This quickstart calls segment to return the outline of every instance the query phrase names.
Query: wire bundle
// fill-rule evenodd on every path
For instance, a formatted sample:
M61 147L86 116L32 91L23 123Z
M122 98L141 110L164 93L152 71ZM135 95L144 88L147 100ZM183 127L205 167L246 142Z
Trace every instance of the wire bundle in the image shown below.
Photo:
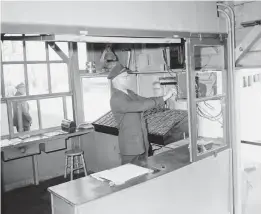
M223 122L222 124L223 115L222 108L221 110L218 114L214 115L210 113L207 109L210 109L212 111L216 109L208 103L204 101L203 103L206 108L205 108L201 106L199 105L201 104L196 104L197 106L197 115L198 115L203 118L205 118L211 121L216 121L220 123L222 126Z

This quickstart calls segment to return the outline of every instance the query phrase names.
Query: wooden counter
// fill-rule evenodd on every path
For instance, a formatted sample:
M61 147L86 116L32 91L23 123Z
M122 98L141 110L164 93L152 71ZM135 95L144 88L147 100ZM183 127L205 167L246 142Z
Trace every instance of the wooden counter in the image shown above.
M122 185L109 187L109 183L96 180L96 179L89 176L55 186L48 188L48 190L51 194L52 208L52 213L57 214L64 213L62 214L72 213L76 214L79 206L86 204L90 202L109 195L119 191L129 188L156 178L190 164L189 157L189 153L187 143L186 139L183 146L164 152L149 158L145 166L152 169L159 169L154 172L131 180ZM108 213L112 213L112 210L108 210Z

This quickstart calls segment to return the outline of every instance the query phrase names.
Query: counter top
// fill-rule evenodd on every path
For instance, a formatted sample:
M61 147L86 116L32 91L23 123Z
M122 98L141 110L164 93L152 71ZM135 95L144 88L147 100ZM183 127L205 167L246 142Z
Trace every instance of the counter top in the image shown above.
M148 158L148 162L141 166L143 166L152 169L160 169L153 173L147 174L131 180L122 185L114 186L110 187L108 182L103 182L96 179L90 176L85 177L65 183L55 186L48 188L49 192L64 200L68 203L74 205L78 205L86 203L116 192L147 181L152 179L183 167L190 164L189 152L187 144L187 140L184 140L184 145L181 146Z
M0 146L2 150L8 148L19 147L30 144L31 143L42 143L53 140L62 139L62 138L67 139L76 136L87 134L93 131L94 130L77 130L76 132L72 133L68 133L61 130L56 130L58 131L43 133L45 134L33 135L27 138L23 139L18 138L1 140L1 142Z

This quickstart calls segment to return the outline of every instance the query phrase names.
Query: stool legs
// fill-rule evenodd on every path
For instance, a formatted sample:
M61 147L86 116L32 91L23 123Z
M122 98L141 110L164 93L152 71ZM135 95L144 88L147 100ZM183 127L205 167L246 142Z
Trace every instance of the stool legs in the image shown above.
M73 176L74 166L74 157L71 157L71 159L70 163L71 161L70 166L70 179L73 180Z
M84 170L85 176L87 176L87 173L86 166L83 154L81 154L81 157Z
M65 169L64 178L68 177L67 176L68 160L68 158L65 154Z
M85 176L87 176L87 171L85 162L83 153L80 154L72 155L68 156L67 154L65 157L65 167L64 178L68 177L67 176L68 170L69 167L70 175L70 180L73 180L73 175L75 170L79 175L81 169L83 168Z
M76 157L76 166L77 170L76 173L79 174L80 174L80 169L79 168L81 163L80 158L80 156L76 156L75 159Z

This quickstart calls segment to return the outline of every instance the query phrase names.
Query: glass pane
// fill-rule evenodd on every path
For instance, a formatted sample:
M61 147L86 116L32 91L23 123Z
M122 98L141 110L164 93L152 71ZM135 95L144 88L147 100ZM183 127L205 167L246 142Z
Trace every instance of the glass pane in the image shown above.
M194 46L195 68L196 71L195 75L196 89L196 97L199 98L213 96L220 95L224 94L225 89L223 86L224 84L222 80L226 78L224 68L224 50L223 46Z
M55 63L51 64L50 65L51 83L52 89L52 93L64 92L68 92L69 90L68 72L68 68L66 64L62 63Z
M72 120L74 120L73 113L72 98L71 96L67 96L66 99L67 113L67 119L74 121Z
M4 78L5 92L5 96L8 97L25 95L25 89L24 85L25 81L24 74L24 66L19 64L14 64L12 65L3 65Z
M1 103L1 120L0 118L1 124L1 134L2 136L10 134L9 133L8 118L7 109L7 105L5 103Z
M106 77L99 77L97 78L82 78L82 87L83 97L84 109L85 121L90 122L92 122L96 120L103 115L109 111L110 111L110 89L109 83Z
M87 44L85 43L79 42L77 43L78 49L78 55L79 69L81 70L85 70L86 68L86 62L88 61L87 58Z
M225 146L227 142L223 140L226 139L224 135L224 122L225 106L224 99L218 99L216 100L210 100L202 102L198 102L197 105L197 128L198 138L197 142L198 146L198 154L203 154L208 151L212 150Z
M26 44L26 55L27 61L46 61L46 55L45 42L33 41L27 41Z
M22 61L24 60L23 53L23 45L22 41L3 41L2 52L2 60L5 61Z
M195 67L196 70L201 69L223 69L224 67L224 47L222 46L214 46L201 45L197 46L194 46Z
M48 92L48 84L47 69L47 65L45 64L29 64L27 65L28 71L28 75L29 93L30 95L43 94L47 94Z
M45 128L56 127L61 125L61 122L64 118L63 105L62 98L51 98L49 99L44 99L40 100L41 113L42 123L42 127Z
M39 121L38 114L37 101L35 100L30 100L29 102L28 100L29 109L29 113L32 119L32 123L30 129L31 130L38 130L39 128Z
M28 101L22 100L24 101L13 101L12 104L12 111L13 119L14 133L25 131L35 130L39 129L38 117L36 101L34 100Z
M66 42L55 42L55 43L63 52L66 56L69 56L68 45L68 43ZM48 45L49 53L49 60L62 60L60 56Z

